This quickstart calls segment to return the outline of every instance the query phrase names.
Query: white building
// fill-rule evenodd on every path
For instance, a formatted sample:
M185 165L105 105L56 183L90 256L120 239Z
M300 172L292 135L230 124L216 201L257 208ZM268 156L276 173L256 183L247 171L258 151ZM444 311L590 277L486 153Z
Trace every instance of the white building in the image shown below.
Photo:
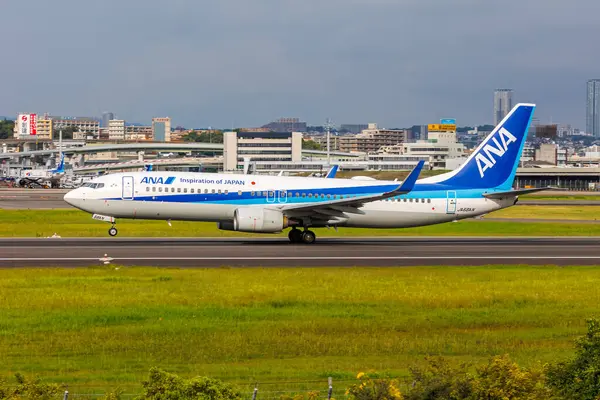
M457 142L456 136L456 132L446 131L430 131L428 134L428 140L424 140L413 143L403 143L398 145L383 147L380 154L395 154L416 157L428 160L428 164L431 169L449 169L446 165L446 159L462 159L466 154L466 150L464 145Z
M302 159L302 132L225 132L223 136L224 152L224 158L223 167L224 171L233 171L243 169L244 161L245 158L250 158L251 162L265 162L277 164L279 162L300 162Z
M125 140L125 120L108 120L108 136L109 140Z

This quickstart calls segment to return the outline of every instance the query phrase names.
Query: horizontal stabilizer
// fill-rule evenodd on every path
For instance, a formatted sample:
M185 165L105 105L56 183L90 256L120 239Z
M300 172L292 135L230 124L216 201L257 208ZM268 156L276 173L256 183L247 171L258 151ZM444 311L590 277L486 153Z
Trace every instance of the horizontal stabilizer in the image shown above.
M547 190L561 190L563 189L552 187L542 187L544 188L539 188L517 189L508 191L488 193L483 194L484 197L492 199L498 199L510 196L515 196Z

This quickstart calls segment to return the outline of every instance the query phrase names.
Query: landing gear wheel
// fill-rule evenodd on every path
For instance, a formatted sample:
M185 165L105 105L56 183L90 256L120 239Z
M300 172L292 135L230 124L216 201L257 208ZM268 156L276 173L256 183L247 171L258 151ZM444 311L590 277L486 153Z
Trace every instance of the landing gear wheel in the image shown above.
M110 236L116 236L118 232L116 228L115 227L111 227L108 232Z
M299 230L294 228L289 232L288 237L291 243L298 243L302 242L302 232Z
M314 243L316 239L316 236L313 231L307 230L302 233L302 242L305 244L310 244Z

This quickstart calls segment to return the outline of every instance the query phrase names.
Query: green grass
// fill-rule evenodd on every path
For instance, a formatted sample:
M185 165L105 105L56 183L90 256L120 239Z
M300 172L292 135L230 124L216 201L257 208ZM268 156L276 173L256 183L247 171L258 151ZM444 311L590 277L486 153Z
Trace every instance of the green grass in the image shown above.
M315 229L318 236L394 236L398 235L415 236L427 235L456 236L472 236L491 235L512 236L516 235L537 236L593 236L600 235L600 224L596 225L569 223L522 223L487 221L462 221L455 223L449 223L431 226L405 229L376 229L340 228L338 233L333 230ZM109 224L93 220L89 214L76 210L0 210L0 237L46 237L56 233L63 237L106 237ZM119 237L246 237L255 235L218 230L215 223L189 222L173 221L171 227L164 221L146 221L118 220ZM543 208L539 208L538 215L547 218L560 218L560 215L548 215ZM508 210L528 210L530 206L521 208L517 207ZM582 208L585 213L592 206ZM489 217L494 217L497 213L490 213ZM537 214L530 212L527 217ZM286 236L285 232L279 236ZM588 216L582 215L582 219Z
M600 219L600 206L571 206L539 205L541 206L532 205L530 206L520 206L507 208L489 214L488 216L492 218L522 218L545 219L585 220L596 220Z
M532 200L555 201L596 201L600 202L600 195L555 195L549 196L544 194L544 192L539 192L534 194L528 195L518 196L522 200Z
M204 374L237 383L278 382L304 380L349 379L359 371L372 370L404 376L409 366L421 362L425 355L443 355L454 361L480 362L493 355L508 353L522 365L560 360L573 354L573 338L584 333L584 319L598 314L600 269L592 267L567 267L491 266L479 267L246 269L166 269L142 268L36 269L3 270L0 282L0 378L18 371L69 384L70 393L100 391L119 386L130 392L140 391L138 383L154 365L185 376Z

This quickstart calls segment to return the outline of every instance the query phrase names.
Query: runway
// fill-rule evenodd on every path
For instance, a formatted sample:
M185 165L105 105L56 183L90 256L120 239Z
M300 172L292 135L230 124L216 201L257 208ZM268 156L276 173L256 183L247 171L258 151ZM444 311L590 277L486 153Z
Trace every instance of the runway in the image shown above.
M0 188L0 209L61 209L73 208L63 200L64 194L69 191L65 189L24 189L14 188L16 189Z
M192 267L280 267L371 266L390 267L440 265L466 266L496 264L565 265L600 265L600 239L584 237L578 238L539 237L535 238L514 237L508 238L481 237L475 238L420 237L416 238L402 237L370 238L322 238L312 245L292 245L286 239L272 238L241 239L237 238L168 238L68 238L0 239L0 267L77 267L96 266L105 264L131 266Z

